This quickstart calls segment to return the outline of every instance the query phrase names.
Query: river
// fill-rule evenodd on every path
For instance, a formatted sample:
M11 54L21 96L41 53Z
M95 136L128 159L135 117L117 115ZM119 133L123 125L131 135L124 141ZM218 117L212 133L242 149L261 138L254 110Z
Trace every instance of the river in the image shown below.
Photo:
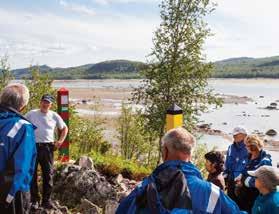
M279 131L278 127L279 111L277 110L268 110L263 108L267 106L272 102L279 104L279 80L273 79L211 79L209 82L209 87L213 89L216 93L229 95L246 96L253 100L245 104L238 104L234 103L228 104L224 104L221 108L215 109L214 107L210 107L209 111L201 114L199 118L200 122L210 124L213 129L218 129L230 134L233 128L238 125L244 125L248 130L248 132L252 132L256 130L265 133L267 130L272 129ZM140 80L75 80L73 81L54 81L53 86L57 88L63 87L70 88L98 88L119 89L137 87L140 85ZM210 136L204 135L199 140L200 143L206 143L210 148L217 147L220 149L226 149L230 142L218 136ZM279 162L279 152L271 151L273 158L275 163ZM115 106L120 106L120 101L118 100L113 101L109 100L115 103ZM113 114L116 112L107 112L108 116ZM279 140L278 134L273 140Z

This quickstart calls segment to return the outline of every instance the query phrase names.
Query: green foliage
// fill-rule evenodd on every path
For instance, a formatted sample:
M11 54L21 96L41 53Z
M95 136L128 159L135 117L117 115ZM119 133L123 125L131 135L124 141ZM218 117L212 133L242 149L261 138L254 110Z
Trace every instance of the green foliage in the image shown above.
M211 76L212 68L212 64L206 62L201 53L205 38L211 33L203 19L207 15L211 12L213 8L208 0L163 0L161 6L161 17L162 21L159 28L156 31L153 41L154 47L150 56L151 60L148 68L143 71L144 80L142 82L142 86L134 90L133 96L132 100L139 104L143 104L145 108L144 112L147 120L147 129L153 130L153 134L160 138L164 132L166 110L174 103L178 105L183 109L185 125L190 130L196 121L199 113L206 110L209 104L220 104L221 100L214 97L211 90L207 88L207 79Z
M103 155L94 151L93 150L90 154L94 162L94 166L96 167L98 171L105 175L110 176L115 176L121 173L123 176L129 179L140 180L147 176L151 173L151 169L149 168L144 167L141 165L130 160L126 160L117 155L109 154Z
M40 101L42 96L47 93L52 94L55 98L56 96L56 91L51 85L53 81L48 75L49 74L41 74L38 66L30 66L30 71L29 69L30 74L30 78L29 80L25 79L25 83L26 85L29 89L30 93L30 97L29 102L25 110L27 112L33 109L37 109L39 106ZM55 110L55 105L54 108Z
M142 115L138 112L133 112L131 107L126 104L122 103L121 116L119 117L117 130L119 134L118 138L120 142L121 154L124 159L131 160L140 160L142 164L145 164L149 166L155 164L155 160L157 159L156 154L154 157L154 152L156 148L155 144L156 136L155 137L149 132L144 129L144 119Z
M4 57L0 59L0 91L13 79L13 75L11 74L10 67L8 63L8 56L4 56Z
M197 167L200 171L202 173L203 177L206 177L207 173L206 169L205 168L205 160L204 156L208 151L208 150L205 144L197 144L194 150L194 153L192 159L193 162Z
M91 152L93 150L99 152L103 154L107 152L111 147L111 146L108 142L104 140L102 131L104 130L102 126L103 122L100 118L90 119L81 118L76 114L74 109L72 109L71 112L70 126L71 128L70 132L71 150L71 156L75 158L76 158L83 154L87 154Z

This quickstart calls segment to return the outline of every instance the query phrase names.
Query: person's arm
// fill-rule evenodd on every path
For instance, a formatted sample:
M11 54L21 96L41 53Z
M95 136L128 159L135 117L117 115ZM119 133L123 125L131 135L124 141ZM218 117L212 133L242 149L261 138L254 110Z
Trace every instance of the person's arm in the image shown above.
M65 127L59 130L60 131L60 135L58 140L55 142L55 146L58 148L61 146L67 136L68 131L68 127L66 125Z
M55 116L57 124L57 126L60 132L59 138L56 142L55 140L55 145L58 149L60 147L66 138L68 133L68 128L64 121L63 120L60 115L55 112Z
M229 175L230 167L230 159L229 161L231 154L232 146L231 144L228 148L225 161L224 168L225 168L223 174L223 178L224 176L225 181L227 181Z
M255 177L249 176L247 172L246 171L244 178L243 177L243 182L246 187L255 187ZM267 157L263 158L257 166L257 168L258 168L264 165L272 166L272 162L270 158L271 157Z
M16 192L21 191L27 191L30 189L30 185L32 178L34 170L36 158L36 152L37 154L35 143L34 129L32 125L28 122L24 120L19 120L15 126L18 125L19 129L14 132L11 131L7 134L11 141L18 145L17 149L13 156L15 173L12 186L6 199L6 202L9 203L14 199Z

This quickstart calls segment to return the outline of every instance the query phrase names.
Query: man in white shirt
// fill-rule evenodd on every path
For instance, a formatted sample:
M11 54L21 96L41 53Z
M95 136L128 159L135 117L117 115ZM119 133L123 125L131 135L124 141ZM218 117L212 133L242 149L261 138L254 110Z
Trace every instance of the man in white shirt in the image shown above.
M40 198L37 180L37 172L38 164L40 164L42 170L43 182L42 205L44 208L49 209L54 208L53 204L51 201L51 195L53 184L53 163L54 151L55 147L58 148L61 146L67 135L68 131L68 127L60 116L55 112L50 110L54 101L54 99L50 94L46 94L42 96L40 103L40 109L32 110L26 114L26 118L32 122L37 128L35 131L36 144L37 148L37 158L36 165L31 187L31 195L32 207L35 209L39 207L40 202ZM59 140L55 140L55 132L57 128L60 132Z

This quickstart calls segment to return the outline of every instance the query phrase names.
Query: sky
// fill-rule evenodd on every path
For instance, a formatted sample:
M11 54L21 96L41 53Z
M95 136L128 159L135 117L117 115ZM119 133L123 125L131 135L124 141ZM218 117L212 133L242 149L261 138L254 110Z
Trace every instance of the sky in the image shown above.
M37 64L41 65L46 64L52 67L67 67L99 62L107 60L120 59L146 61L146 57L151 51L153 33L160 24L159 9L158 5L162 0L8 0L0 0L0 57L7 55L11 69L26 67ZM214 35L206 40L203 52L209 62L234 57L262 57L279 55L279 44L278 40L279 30L277 23L279 19L279 0L214 0L218 5L216 10L206 19Z

